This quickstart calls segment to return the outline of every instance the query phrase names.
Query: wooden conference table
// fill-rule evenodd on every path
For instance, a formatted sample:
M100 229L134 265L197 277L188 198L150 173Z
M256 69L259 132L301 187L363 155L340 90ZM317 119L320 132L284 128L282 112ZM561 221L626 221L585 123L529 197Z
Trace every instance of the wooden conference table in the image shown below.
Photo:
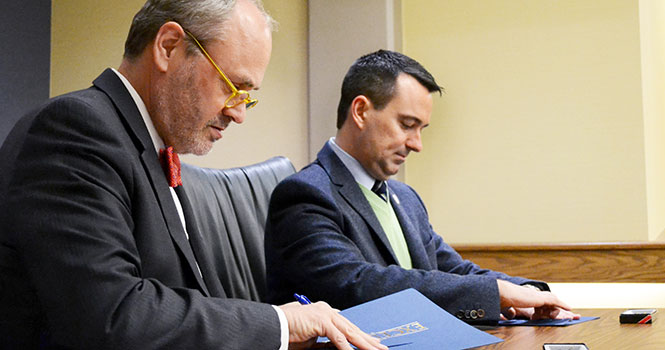
M543 349L543 343L585 343L590 350L609 349L665 349L665 310L659 310L654 316L655 321L651 324L640 325L634 324L619 324L619 315L625 309L577 309L573 310L583 316L599 316L601 319L565 327L500 327L485 331L503 339L505 342L478 348L483 350L496 349L502 349L539 350Z

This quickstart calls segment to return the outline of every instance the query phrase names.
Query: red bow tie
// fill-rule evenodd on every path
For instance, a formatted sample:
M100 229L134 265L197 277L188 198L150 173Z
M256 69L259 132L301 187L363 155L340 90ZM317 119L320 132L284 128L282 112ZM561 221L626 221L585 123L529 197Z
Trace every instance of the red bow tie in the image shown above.
M159 158L163 170L166 176L169 186L172 187L182 186L181 173L181 166L178 154L173 151L173 147L168 147L165 149L160 149Z

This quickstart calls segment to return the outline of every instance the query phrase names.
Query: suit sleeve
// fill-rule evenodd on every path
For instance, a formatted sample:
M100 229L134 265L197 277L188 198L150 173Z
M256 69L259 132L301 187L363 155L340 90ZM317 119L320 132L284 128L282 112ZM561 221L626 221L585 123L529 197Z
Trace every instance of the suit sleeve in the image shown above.
M205 297L195 289L169 287L157 279L142 277L143 265L134 239L135 229L133 214L139 204L132 197L135 175L145 170L125 150L131 149L127 135L119 136L118 121L108 122L107 116L80 99L64 98L53 103L40 113L28 132L19 154L9 188L3 214L7 232L11 232L10 245L20 253L30 283L35 289L52 342L65 348L82 349L151 349L158 348L181 349L278 349L280 333L278 315L270 305L238 300Z
M383 258L388 253L380 251L373 237L364 229L365 225L349 219L339 205L340 198L335 198L329 182L317 183L317 176L312 176L303 181L298 177L283 181L273 193L266 236L266 251L269 286L273 292L274 301L285 301L290 292L306 293L310 298L327 301L334 307L345 308L408 288L416 289L452 314L460 316L469 322L490 323L497 321L500 313L498 289L495 278L510 278L505 275L482 269L463 259L432 230L423 207L413 219L421 224L418 229L424 248L432 259L432 269L416 269L406 270L394 264L387 264ZM483 317L476 317L479 309Z

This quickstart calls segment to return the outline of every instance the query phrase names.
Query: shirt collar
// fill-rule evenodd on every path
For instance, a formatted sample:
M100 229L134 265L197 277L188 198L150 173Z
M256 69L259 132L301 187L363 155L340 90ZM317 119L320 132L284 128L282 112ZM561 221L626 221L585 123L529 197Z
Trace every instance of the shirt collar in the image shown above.
M157 131L143 101L138 93L125 76L115 69L111 68L114 73L116 73L130 94L136 105L147 128L153 144L155 148L156 152L165 147L164 143Z
M328 142L332 149L335 153L340 159L347 169L350 171L356 182L368 189L371 190L376 180L370 175L358 161L336 144L335 137L331 137Z

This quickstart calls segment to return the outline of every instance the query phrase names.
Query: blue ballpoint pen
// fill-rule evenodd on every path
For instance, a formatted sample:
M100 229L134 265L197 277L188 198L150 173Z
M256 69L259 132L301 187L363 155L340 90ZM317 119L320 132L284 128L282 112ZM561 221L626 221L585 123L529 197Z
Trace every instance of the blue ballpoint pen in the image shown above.
M305 295L301 295L296 293L295 292L294 297L301 305L306 305L311 304L311 302Z

